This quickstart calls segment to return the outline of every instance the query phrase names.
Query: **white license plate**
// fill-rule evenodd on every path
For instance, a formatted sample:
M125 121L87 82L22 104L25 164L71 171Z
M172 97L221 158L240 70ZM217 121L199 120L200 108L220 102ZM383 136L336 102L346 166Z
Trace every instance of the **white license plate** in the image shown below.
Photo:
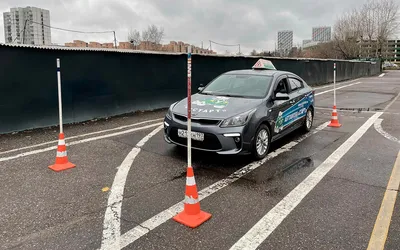
M204 133L194 132L192 130L191 135L192 140L200 141L204 141ZM187 132L186 130L178 129L178 136L182 138L187 138Z

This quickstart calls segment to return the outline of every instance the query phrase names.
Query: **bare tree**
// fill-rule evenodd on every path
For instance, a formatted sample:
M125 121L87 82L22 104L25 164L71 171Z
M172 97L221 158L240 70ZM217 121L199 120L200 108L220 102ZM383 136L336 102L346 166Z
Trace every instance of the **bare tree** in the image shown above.
M134 46L135 50L139 44L140 46L141 40L140 32L135 29L136 30L133 30L131 29L128 34L128 41Z
M334 34L333 39L335 43L335 49L339 51L345 59L351 59L362 55L363 49L364 41L368 41L367 48L371 53L374 52L376 57L383 54L383 52L388 50L387 42L391 35L395 34L399 27L399 4L395 2L397 0L369 0L359 9L355 9L342 15L337 21L334 28Z
M149 25L147 29L143 31L142 32L142 37L143 41L151 42L152 43L156 44L160 44L164 36L164 28L162 27L158 27L153 24L154 25Z
M344 13L337 21L334 27L333 38L335 45L335 49L339 51L343 58L347 59L351 59L357 57L358 57L360 49L358 43L362 36L362 14L357 10L355 9L350 12Z

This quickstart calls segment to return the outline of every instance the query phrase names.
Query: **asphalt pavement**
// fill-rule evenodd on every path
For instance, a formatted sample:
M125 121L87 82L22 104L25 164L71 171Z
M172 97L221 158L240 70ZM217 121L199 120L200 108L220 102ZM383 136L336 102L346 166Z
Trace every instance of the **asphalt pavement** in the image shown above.
M400 147L400 71L390 71L380 77L361 78L337 84L337 106L341 128L326 127L331 118L333 99L333 85L316 87L316 110L313 130L309 133L296 132L274 143L267 158L257 163L245 156L223 156L193 151L193 164L196 182L200 197L201 209L212 214L211 219L193 230L170 219L182 210L186 178L186 150L166 143L163 138L162 121L165 110L134 114L64 126L69 160L77 167L61 172L54 172L47 167L55 162L58 127L28 131L0 136L0 226L0 249L118 249L243 249L314 249L367 249L375 240L373 230L383 225L388 233L384 236L386 249L400 249L400 205L398 189L388 188L389 179L397 180L393 171ZM396 192L397 199L392 213L380 212L389 203L387 192ZM389 224L381 224L380 217L388 220Z

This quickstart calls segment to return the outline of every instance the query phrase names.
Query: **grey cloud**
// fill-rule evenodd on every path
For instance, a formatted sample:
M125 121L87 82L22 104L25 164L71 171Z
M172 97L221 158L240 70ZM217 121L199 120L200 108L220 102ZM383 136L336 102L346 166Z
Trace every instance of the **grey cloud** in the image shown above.
M130 28L141 30L151 24L163 26L166 34L164 42L171 40L180 40L198 45L203 41L207 49L209 40L227 44L241 44L242 51L246 53L253 49L264 49L273 50L278 30L288 29L293 30L296 43L311 36L311 30L312 26L329 25L333 26L336 17L345 10L361 5L362 1L337 0L333 2L329 0L280 0L276 1L268 0L138 0L56 0L1 0L0 5L0 12L8 11L12 7L34 6L49 9L51 17L51 26L86 31L116 30L118 41L125 41ZM53 42L62 43L77 39L105 42L112 42L112 35L108 34L82 35L74 33L52 30ZM213 49L236 51L236 48L213 45ZM0 42L4 42L3 20L0 20Z

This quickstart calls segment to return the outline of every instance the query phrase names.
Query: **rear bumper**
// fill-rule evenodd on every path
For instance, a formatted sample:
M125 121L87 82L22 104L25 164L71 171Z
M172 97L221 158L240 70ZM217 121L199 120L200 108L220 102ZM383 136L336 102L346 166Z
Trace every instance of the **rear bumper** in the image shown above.
M204 133L204 141L197 141L192 138L192 149L203 151L213 152L218 154L225 155L246 154L250 153L251 142L245 139L249 137L246 133L247 129L246 126L227 128L222 128L217 125L200 125L192 122L192 132L197 132ZM187 126L186 122L172 120L165 116L164 123L164 138L167 143L173 144L185 147L187 147L187 138L182 138L178 136L178 129L186 130Z

